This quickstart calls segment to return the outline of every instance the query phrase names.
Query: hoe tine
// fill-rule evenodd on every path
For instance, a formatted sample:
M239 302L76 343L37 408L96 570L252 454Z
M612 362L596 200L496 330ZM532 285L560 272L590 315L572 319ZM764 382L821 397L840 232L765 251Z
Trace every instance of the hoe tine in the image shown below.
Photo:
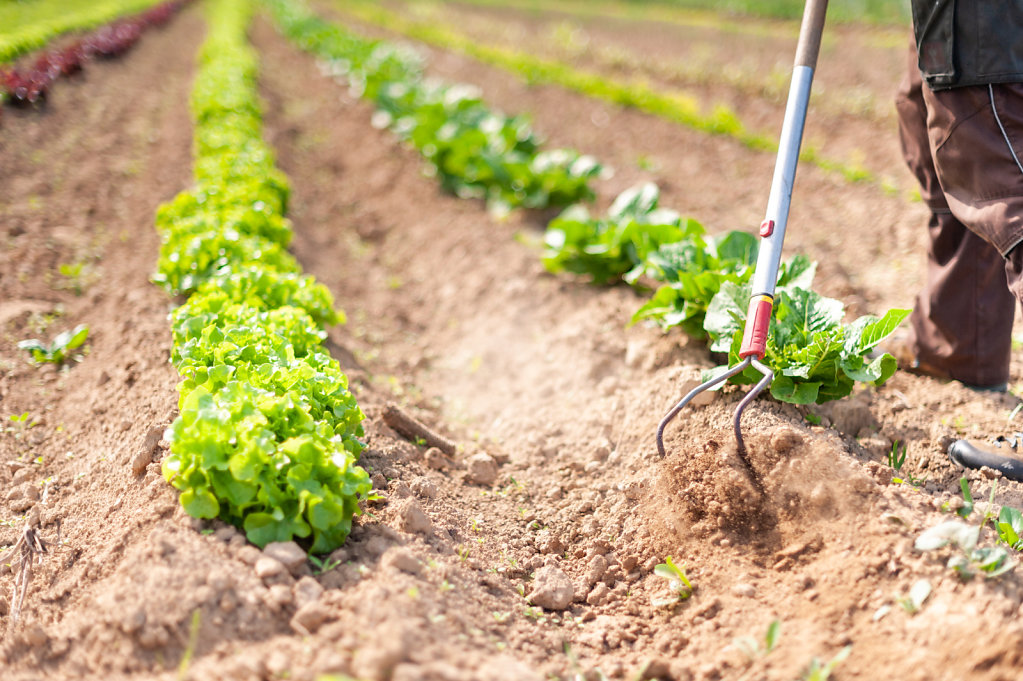
M747 468L751 478L759 489L763 491L759 477L749 461L741 430L741 419L744 409L773 381L774 375L772 370L757 359L752 356L748 358L752 367L764 375L764 376L747 394L740 402L736 409L733 422L734 426L734 432L738 447L738 454Z
M663 458L666 454L663 442L663 434L666 427L689 402L699 394L722 383L731 377L742 372L755 361L752 357L748 357L739 364L720 375L698 386L691 391L664 416L658 426L656 436L656 442L659 454Z

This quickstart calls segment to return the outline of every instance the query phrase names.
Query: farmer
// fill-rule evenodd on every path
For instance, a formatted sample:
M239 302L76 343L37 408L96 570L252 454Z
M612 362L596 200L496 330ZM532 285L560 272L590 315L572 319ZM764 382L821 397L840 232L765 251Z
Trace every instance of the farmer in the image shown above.
M974 389L1005 392L1009 376L1011 337L1016 301L1023 300L1023 41L1023 1L986 3L948 0L912 0L915 40L908 71L897 95L900 136L906 161L920 183L922 197L930 212L927 280L911 316L910 371L959 381Z

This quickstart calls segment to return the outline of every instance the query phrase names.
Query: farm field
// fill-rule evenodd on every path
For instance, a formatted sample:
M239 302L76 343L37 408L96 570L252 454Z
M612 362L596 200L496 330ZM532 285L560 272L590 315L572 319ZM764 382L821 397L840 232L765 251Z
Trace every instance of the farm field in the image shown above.
M413 139L401 140L369 99L278 29L292 1L202 0L145 34L128 53L61 80L40 105L3 107L0 133L0 553L37 532L48 552L0 565L0 666L4 679L346 679L385 680L676 679L1016 679L1023 660L1023 578L1019 568L989 577L966 550L917 551L920 534L948 520L980 526L980 550L1000 549L988 505L1023 508L1020 483L954 467L943 451L951 439L1009 434L1019 429L1023 352L1015 349L1009 394L987 394L899 371L880 388L858 383L850 397L822 404L791 404L763 395L745 412L743 433L764 491L753 486L736 451L731 418L746 389L729 385L668 427L666 459L658 458L653 436L661 416L709 369L723 362L701 339L630 319L651 292L544 269L545 227L561 210L556 192L516 193L462 178L461 198L443 190ZM619 194L646 181L660 187L659 205L699 221L710 235L758 229L775 160L774 151L549 83L531 82L460 49L413 37L417 25L659 92L683 92L708 116L721 104L749 131L776 139L797 29L795 22L662 6L655 22L625 4L556 2L367 3L323 0L308 7L335 26L416 49L426 76L475 86L492 111L528 115L544 150L569 149L584 155L546 166L571 195L585 179L595 196L589 211L603 216ZM818 262L813 289L845 304L846 320L910 306L924 274L926 212L900 159L892 99L905 64L908 27L845 22L828 27L805 142L817 155L799 166L785 251ZM252 512L240 484L208 517L201 479L219 496L223 478L186 468L189 424L257 422L273 379L286 383L266 420L296 459L314 450L342 466L362 512L341 535L320 529L313 511ZM243 345L221 321L235 314L259 353L275 338L265 366L294 369L296 355L318 371L268 378L249 355L231 368L258 397L222 404L214 366ZM34 364L18 342L34 338L46 343L83 324L89 336L68 362ZM283 304L267 305L234 268L293 286ZM238 431L194 444L200 468L220 443L248 438ZM347 322L336 322L309 276L328 290ZM279 504L312 503L295 467L285 477L304 492ZM972 580L945 565L960 554L972 560ZM857 182L817 158L868 171ZM349 396L366 414L356 436ZM240 530L221 518L258 514ZM691 586L663 576L681 565ZM963 501L962 477L977 507ZM218 299L244 289L243 302Z

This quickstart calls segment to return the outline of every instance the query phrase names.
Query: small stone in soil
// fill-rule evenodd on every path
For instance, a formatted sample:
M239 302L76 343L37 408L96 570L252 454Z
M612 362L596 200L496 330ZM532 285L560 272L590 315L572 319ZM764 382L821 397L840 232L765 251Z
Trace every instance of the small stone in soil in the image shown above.
M427 467L436 470L447 470L451 465L451 461L438 447L431 447L424 453L424 462Z

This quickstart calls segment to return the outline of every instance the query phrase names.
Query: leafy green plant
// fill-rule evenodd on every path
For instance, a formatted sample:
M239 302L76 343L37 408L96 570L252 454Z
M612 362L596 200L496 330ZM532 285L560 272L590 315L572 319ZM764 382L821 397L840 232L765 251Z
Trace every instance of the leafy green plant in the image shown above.
M260 546L273 541L304 540L311 553L325 554L344 543L361 500L371 498L371 485L367 472L355 464L361 450L362 416L338 363L322 349L326 326L344 321L327 289L301 273L296 260L285 250L292 233L284 214L289 192L287 180L274 166L273 155L263 141L256 85L256 58L244 35L254 7L242 0L217 0L210 5L210 31L200 55L200 67L191 98L196 125L196 187L161 207L155 220L163 242L155 280L173 293L190 295L172 315L172 361L179 372L180 414L169 430L170 454L162 461L164 476L178 489L184 510L196 518L219 518L244 529L249 540Z
M298 2L266 1L284 35L306 50L331 61L334 75L346 79L353 94L372 100L378 108L372 123L389 129L416 148L429 163L429 172L437 177L444 189L460 197L484 199L498 213L515 207L538 208L568 205L594 196L588 182L602 170L594 158L566 150L540 150L540 142L524 116L509 117L489 109L476 88L459 84L451 85L424 78L421 60L412 52L381 41L365 39L321 19Z
M849 324L843 324L844 307L841 302L801 288L781 288L775 301L774 312L769 331L764 362L776 372L770 388L772 396L781 401L799 404L821 403L848 395L857 381L880 386L896 371L896 360L888 352L869 360L869 353L908 316L909 310L890 310L883 317L863 316ZM747 304L750 297L749 287L726 281L708 309L705 327L712 340L711 350L728 350L730 365L738 364ZM762 376L751 368L733 378L734 383L747 384L757 382Z
M766 135L748 128L729 107L719 104L704 113L700 101L674 92L666 92L647 82L618 80L559 61L477 40L450 27L411 19L406 15L391 11L375 3L349 1L343 4L343 11L361 20L439 47L460 52L480 61L514 73L532 84L553 84L620 106L633 108L704 133L727 136L752 149L775 151L778 143ZM875 175L860 165L824 158L819 151L807 145L800 152L801 161L815 165L826 171L837 173L849 182L880 182Z
M978 547L979 538L981 527L966 524L960 521L953 520L944 522L922 533L915 542L915 548L920 551L931 551L950 545L958 549L948 560L947 567L957 572L961 579L968 580L980 573L987 578L992 578L1013 570L1017 565L1004 546Z
M656 565L654 569L654 574L668 581L672 596L663 598L654 598L651 603L656 607L675 604L692 596L693 586L684 571L684 567L674 563L671 556L667 556L664 563Z
M641 307L632 318L633 323L645 319L653 320L666 331L677 326L695 338L703 339L708 337L707 314L714 299L727 284L738 286L746 284L752 277L759 250L759 239L745 232L733 231L709 238L691 229L689 238L665 245L649 256L644 271L651 279L665 283L656 290L650 301ZM783 290L790 287L810 288L817 266L802 255L780 264L778 286ZM713 351L726 352L728 347L712 347Z
M25 53L43 46L61 34L97 27L127 14L141 11L156 4L159 0L97 0L87 3L64 0L48 0L44 2L20 3L4 3L0 11L0 24L5 28L0 35L0 63L8 62Z
M1023 514L1020 510L1007 506L1003 506L1000 510L997 521L995 525L999 540L1013 549L1017 551L1023 551L1023 518Z
M69 331L62 332L55 337L52 343L47 344L37 339L31 339L20 341L17 347L30 353L32 359L36 364L47 363L62 364L71 359L80 360L82 356L71 354L86 342L90 330L87 325L82 324Z
M648 183L627 189L615 199L604 219L594 219L583 205L570 207L548 225L545 236L546 250L543 257L544 266L551 272L568 271L577 274L590 275L595 284L610 284L624 279L634 282L643 271L648 257L663 245L703 235L704 229L694 219L683 220L677 212L658 208L659 190L655 184Z

